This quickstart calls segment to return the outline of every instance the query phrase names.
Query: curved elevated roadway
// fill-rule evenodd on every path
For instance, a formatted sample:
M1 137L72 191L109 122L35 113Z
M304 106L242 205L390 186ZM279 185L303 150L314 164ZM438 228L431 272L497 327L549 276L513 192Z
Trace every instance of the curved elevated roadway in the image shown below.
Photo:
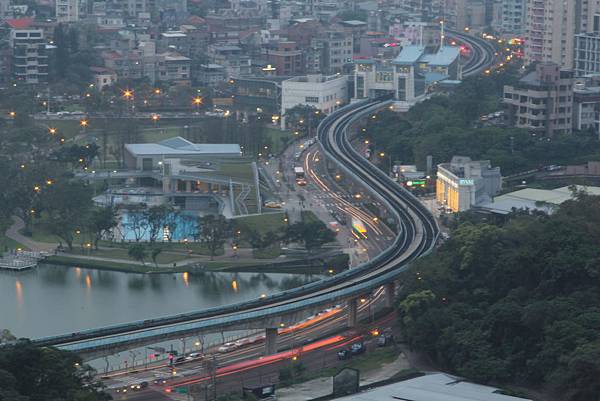
M483 72L494 65L496 60L496 49L491 43L479 37L474 36L456 31L448 30L449 35L470 46L472 53L471 57L463 67L463 75L465 77L479 74Z
M387 100L361 102L347 106L333 113L322 122L318 130L319 141L325 154L387 206L399 223L399 232L393 244L379 255L367 263L329 278L297 288L252 301L194 312L89 330L68 334L37 339L32 342L40 346L52 346L77 352L86 359L114 353L126 349L203 332L241 329L279 327L281 323L292 323L308 313L319 310L325 305L358 297L392 281L416 258L431 251L436 243L439 232L436 221L414 196L391 180L387 175L372 165L352 148L347 137L348 130L353 123L387 105Z

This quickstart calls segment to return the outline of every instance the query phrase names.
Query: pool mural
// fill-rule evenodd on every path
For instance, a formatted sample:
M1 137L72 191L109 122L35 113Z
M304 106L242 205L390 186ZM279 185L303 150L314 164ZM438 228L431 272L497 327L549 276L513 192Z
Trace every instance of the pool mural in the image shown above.
M198 213L187 211L176 213L169 213L165 218L163 227L159 229L156 238L157 241L173 241L196 240L198 236ZM120 214L118 227L113 230L112 239L118 241L150 241L151 233L150 227L146 218L143 213L130 211L125 211Z

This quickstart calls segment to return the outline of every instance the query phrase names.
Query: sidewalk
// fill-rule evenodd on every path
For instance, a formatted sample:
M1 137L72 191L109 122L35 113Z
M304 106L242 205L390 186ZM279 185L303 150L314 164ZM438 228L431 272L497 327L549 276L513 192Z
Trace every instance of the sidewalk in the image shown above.
M278 388L276 392L278 401L307 401L312 399L329 395L333 392L333 381L332 377L324 377L308 381L284 388ZM402 352L396 360L377 369L360 372L360 385L363 386L389 379L402 370L412 368L405 354Z
M55 249L57 244L45 243L35 241L32 239L21 234L19 231L25 228L25 224L23 220L19 217L13 216L14 223L8 228L5 234L7 237L12 239L23 245L32 251L37 252L51 252Z

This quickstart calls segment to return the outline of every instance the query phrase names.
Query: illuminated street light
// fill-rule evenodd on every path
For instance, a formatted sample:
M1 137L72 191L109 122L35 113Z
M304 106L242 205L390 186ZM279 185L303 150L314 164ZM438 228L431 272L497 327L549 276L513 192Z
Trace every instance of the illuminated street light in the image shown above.
M125 89L123 92L123 97L127 100L128 100L132 99L134 95L133 91L129 89Z
M11 111L8 113L11 118L15 118L16 117L16 113L15 111Z
M159 95L161 94L161 90L160 88L156 88L155 90L154 88L154 94Z
M49 132L51 135L55 135L57 133L57 129L55 128L49 128Z
M157 114L152 114L151 118L153 122L154 123L156 124L160 118L161 117Z
M80 126L84 128L86 128L89 124L88 120L84 119L80 120Z

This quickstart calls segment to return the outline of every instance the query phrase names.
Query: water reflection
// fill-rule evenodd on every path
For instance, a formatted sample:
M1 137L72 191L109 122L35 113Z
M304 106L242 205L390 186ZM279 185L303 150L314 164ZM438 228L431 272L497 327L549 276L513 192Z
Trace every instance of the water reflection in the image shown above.
M0 328L7 328L20 337L38 337L76 331L113 324L197 310L239 302L268 295L316 280L320 276L279 274L194 272L162 275L156 274L145 275L48 265L27 272L17 273L0 271Z

